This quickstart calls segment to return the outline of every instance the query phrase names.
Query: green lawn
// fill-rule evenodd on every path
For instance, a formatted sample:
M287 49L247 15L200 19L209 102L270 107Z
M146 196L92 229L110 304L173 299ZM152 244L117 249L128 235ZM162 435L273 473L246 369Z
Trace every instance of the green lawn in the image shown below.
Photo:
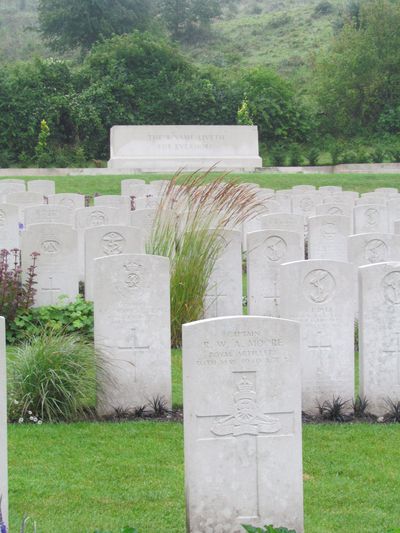
M342 185L344 190L355 190L361 192L373 191L376 187L399 187L400 180L398 175L388 174L280 174L253 173L251 174L230 174L234 176L239 176L242 181L257 183L264 187L279 189L288 188L300 184L312 184L317 186L326 185ZM151 181L157 179L168 179L172 175L158 174L115 176L68 176L39 178L42 179L55 179L57 192L78 192L84 194L92 194L96 192L103 194L120 194L120 180L127 178L136 178ZM29 180L34 178L25 178Z

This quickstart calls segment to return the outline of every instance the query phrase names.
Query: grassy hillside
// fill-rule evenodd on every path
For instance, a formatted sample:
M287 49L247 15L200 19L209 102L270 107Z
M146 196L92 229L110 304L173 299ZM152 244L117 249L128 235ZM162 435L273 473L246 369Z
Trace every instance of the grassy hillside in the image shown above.
M210 35L202 43L185 47L187 51L199 63L211 63L223 67L231 67L260 65L276 67L282 74L297 78L304 76L313 53L330 40L338 11L344 0L228 0L222 16L212 24ZM0 0L0 61L12 61L18 59L27 59L36 55L43 56L53 55L46 49L37 31L37 20L36 9L38 0Z
M198 62L213 63L220 66L250 66L259 65L275 67L280 73L288 75L298 74L306 68L316 50L324 46L332 37L334 24L337 19L342 0L241 0L232 2L226 9L223 17L212 24L212 36L200 45L188 47L191 54Z

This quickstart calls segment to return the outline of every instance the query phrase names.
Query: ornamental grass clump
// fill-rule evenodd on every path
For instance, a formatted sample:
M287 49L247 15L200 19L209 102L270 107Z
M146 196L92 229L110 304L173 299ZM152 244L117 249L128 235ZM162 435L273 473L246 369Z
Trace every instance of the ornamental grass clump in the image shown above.
M218 258L226 244L222 236L223 230L236 228L246 220L257 215L260 205L256 187L240 183L234 179L225 182L226 174L213 178L208 170L204 173L196 172L185 177L178 173L166 187L163 198L158 208L151 235L147 244L147 253L169 257L171 264L171 312L172 346L177 347L181 345L181 328L182 324L198 320L204 317L204 302L211 274Z
M11 365L10 401L9 414L11 420L20 422L29 421L33 416L45 422L71 421L75 420L85 412L94 403L96 390L96 372L101 372L101 359L96 356L93 344L76 334L68 334L52 329L45 329L41 334L33 336L15 349Z

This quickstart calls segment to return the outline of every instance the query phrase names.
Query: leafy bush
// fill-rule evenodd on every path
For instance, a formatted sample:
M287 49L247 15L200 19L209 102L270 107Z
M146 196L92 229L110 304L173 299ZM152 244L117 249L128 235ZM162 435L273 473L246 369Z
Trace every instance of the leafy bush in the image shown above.
M303 165L302 164L303 160L300 148L299 146L295 144L291 147L290 154L290 166L294 166L294 167Z
M7 329L7 343L14 344L25 341L30 337L41 334L39 333L46 328L56 332L77 333L89 340L93 340L93 303L87 302L80 296L75 300L77 301L64 305L44 306L40 307L20 310L16 315L13 321L9 321Z
M316 166L318 163L319 158L320 154L320 150L316 147L312 147L308 152L307 154L307 158L311 166Z
M373 164L374 163L383 163L385 159L386 155L386 154L385 150L382 147L378 146L373 150L373 151L371 155Z
M82 414L94 398L96 387L96 370L101 371L99 360L95 355L93 344L74 334L68 334L48 328L16 348L10 367L11 372L9 414L11 420L22 420L28 417L30 413L43 421L53 422L60 421L72 421Z
M348 400L344 400L339 397L333 397L331 401L327 400L320 404L318 402L318 407L319 413L322 419L337 422L343 422L345 419L345 413L344 409L348 403Z
M396 423L400 423L400 401L398 400L394 400L388 397L385 401L388 410L386 414L384 416L384 421L387 422Z
M283 166L285 166L286 162L286 150L284 146L282 145L276 145L271 149L270 154L270 158L272 166L278 167Z
M36 261L38 254L34 253L31 255L32 259L31 265L28 269L25 281L23 281L23 274L21 266L21 254L20 250L16 249L9 251L2 249L0 253L0 315L6 318L7 323L11 324L19 312L26 312L33 305L35 293Z

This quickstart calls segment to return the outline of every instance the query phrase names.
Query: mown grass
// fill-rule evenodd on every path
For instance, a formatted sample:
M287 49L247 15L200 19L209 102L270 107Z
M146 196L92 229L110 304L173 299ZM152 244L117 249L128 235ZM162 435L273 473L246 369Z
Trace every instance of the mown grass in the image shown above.
M185 533L183 463L183 428L179 423L157 422L130 422L126 423L82 423L69 425L11 426L9 431L10 453L10 486L11 532L17 531L21 514L26 512L38 521L40 533L93 533L95 526L117 532L122 525L129 524L135 525L141 533ZM305 523L307 533L383 533L392 527L400 526L400 477L398 473L400 466L400 425L306 425L303 430L304 454Z
M281 189L291 188L293 185L310 184L317 186L330 185L341 185L344 190L354 190L361 193L373 190L378 187L400 187L399 175L387 174L294 174L262 173L255 173L229 174L233 177L239 177L241 181L256 183L266 188ZM96 192L103 194L120 194L120 181L127 178L144 179L148 182L158 179L170 179L172 175L160 174L136 174L121 176L60 176L35 179L53 179L56 183L56 192L73 192L92 195ZM26 177L27 181L34 179Z

